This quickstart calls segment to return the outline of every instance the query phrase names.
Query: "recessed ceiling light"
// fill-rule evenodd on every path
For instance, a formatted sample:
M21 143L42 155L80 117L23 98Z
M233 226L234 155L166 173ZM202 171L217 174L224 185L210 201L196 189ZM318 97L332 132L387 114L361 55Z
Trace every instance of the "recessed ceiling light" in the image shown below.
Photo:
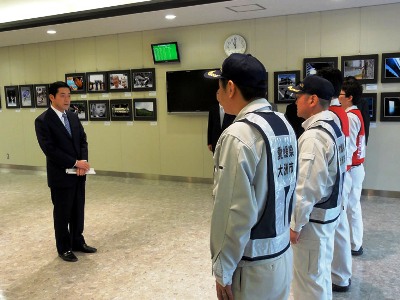
M176 18L176 16L171 14L167 15L164 17L169 20L172 20Z
M47 30L47 34L56 34L56 30Z

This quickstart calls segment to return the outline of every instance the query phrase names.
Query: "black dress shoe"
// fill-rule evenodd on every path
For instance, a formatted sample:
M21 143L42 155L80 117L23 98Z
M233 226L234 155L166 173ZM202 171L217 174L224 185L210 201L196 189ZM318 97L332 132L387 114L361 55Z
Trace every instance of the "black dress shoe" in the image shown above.
M63 253L59 253L59 257L65 261L70 262L74 262L78 261L78 258L75 256L73 252L69 250L70 251L67 251Z
M78 251L86 253L93 253L97 252L97 249L93 247L89 246L85 243L83 244L79 247L74 247L73 249L74 251Z
M351 279L349 279L349 284L346 286L341 286L334 284L332 284L332 290L335 292L347 292L349 290L351 283Z
M354 256L361 256L363 253L363 247L361 246L359 250L355 251L356 250L351 250L351 254Z

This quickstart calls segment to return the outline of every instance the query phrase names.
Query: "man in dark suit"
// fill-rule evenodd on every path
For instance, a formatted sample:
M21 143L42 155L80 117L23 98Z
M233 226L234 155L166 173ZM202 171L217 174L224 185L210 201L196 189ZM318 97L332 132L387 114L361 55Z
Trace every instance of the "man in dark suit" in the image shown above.
M68 111L70 104L70 87L64 82L55 82L49 86L49 96L52 106L35 119L35 129L39 145L46 156L47 173L48 185L50 189L52 202L54 207L53 212L56 245L59 256L66 261L73 262L78 260L72 250L88 253L93 253L98 250L87 245L82 234L84 229L84 214L86 173L90 167L88 161L88 145L86 139L86 135L77 115ZM76 168L76 174L67 174L65 169Z
M297 106L295 102L291 102L293 103L288 104L286 108L285 116L287 120L293 128L295 132L297 139L299 139L299 138L304 131L304 129L301 124L305 121L303 118L297 116Z
M357 107L360 111L362 115L364 123L365 135L365 143L367 146L369 134L370 121L369 106L368 101L364 98L360 98L358 103L357 106Z
M207 143L209 150L214 153L217 142L220 136L224 130L232 124L236 116L225 113L222 107L219 103L211 107L209 112L208 125L208 132ZM218 98L218 91L217 93L217 100ZM222 122L220 121L222 116Z

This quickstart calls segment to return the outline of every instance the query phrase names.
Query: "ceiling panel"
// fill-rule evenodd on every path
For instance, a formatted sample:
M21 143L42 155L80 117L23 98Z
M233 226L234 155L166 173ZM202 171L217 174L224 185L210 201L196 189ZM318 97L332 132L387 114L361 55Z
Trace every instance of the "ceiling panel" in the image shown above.
M213 2L209 1L184 0L176 1L162 1L158 0L134 4L150 9L155 7L155 10L133 14L60 24L42 26L17 30L12 30L0 32L0 47L14 45L60 40L138 31L185 26L222 22L260 18L274 16L342 9L347 8L399 3L400 1L382 0L288 0L243 0L225 1L199 5L198 3ZM102 10L95 10L85 15L95 17L100 15ZM164 18L167 13L172 13L176 15L176 19L169 21ZM1 0L0 5L0 12L5 4L10 5L11 1ZM54 35L49 35L45 32L51 28L58 32ZM18 6L31 1L13 0ZM0 24L0 29L5 26L10 23ZM189 5L185 7L176 7L182 5ZM34 23L37 20L29 20ZM172 8L161 9L164 7ZM197 5L190 4L197 3Z

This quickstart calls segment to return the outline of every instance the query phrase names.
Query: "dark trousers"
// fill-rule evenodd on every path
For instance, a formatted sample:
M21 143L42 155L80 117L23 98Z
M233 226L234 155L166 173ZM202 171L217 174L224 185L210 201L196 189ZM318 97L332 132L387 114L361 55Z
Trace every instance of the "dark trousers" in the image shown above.
M85 195L85 182L78 182L75 186L68 188L56 188L54 187L50 188L51 192L51 197L53 204L53 214L56 245L58 253L63 253L76 247L80 247L85 242L82 234L84 229L84 217Z

